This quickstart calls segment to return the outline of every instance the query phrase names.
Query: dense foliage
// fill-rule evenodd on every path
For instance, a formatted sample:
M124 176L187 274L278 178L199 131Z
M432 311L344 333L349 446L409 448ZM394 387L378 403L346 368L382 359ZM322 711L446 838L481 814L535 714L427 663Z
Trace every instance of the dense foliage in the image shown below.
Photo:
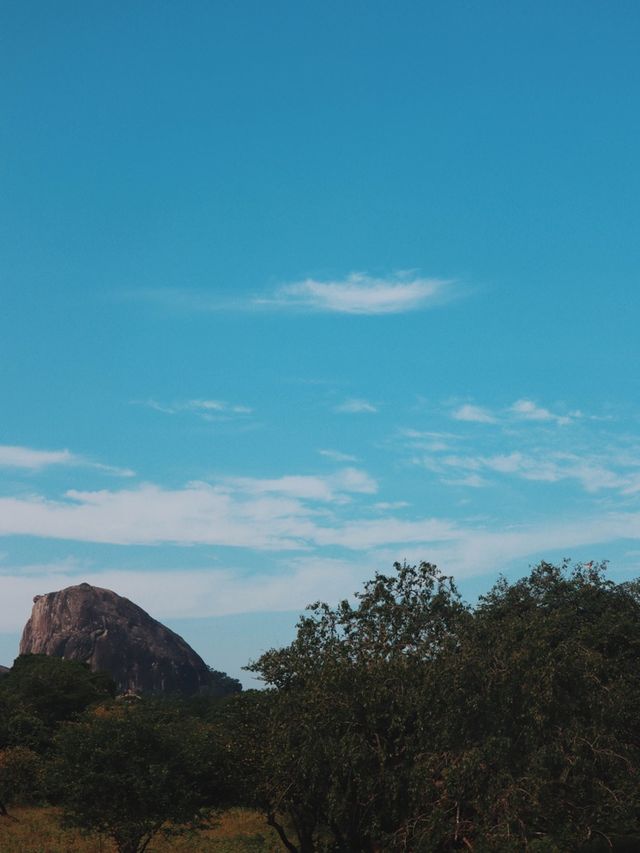
M115 694L115 685L110 677L103 672L93 673L86 664L38 654L34 655L29 654L18 657L9 673L0 677L0 749L9 746L25 746L40 752L46 751L58 724L73 717L93 704L113 698Z
M635 586L607 582L603 566L556 567L543 562L527 578L512 585L502 580L472 609L462 604L452 581L430 565L397 566L394 576L377 575L358 597L356 608L344 601L335 609L318 603L300 623L296 640L287 648L267 652L253 667L273 688L259 785L272 817L279 814L287 848L292 851L450 850L463 847L474 850L577 849L584 843L637 834L640 815L640 717L640 600Z
M68 822L113 837L121 851L141 851L157 831L196 825L212 808L243 804L260 809L290 853L402 851L555 851L640 849L640 585L607 581L604 565L541 564L514 584L502 579L472 608L462 601L452 580L428 563L396 566L393 575L376 575L351 602L312 605L300 622L292 644L266 653L250 667L265 680L266 689L219 698L204 696L184 702L113 702L107 681L65 661L19 659L10 674L0 678L0 803L46 797L60 805Z
M49 766L49 790L55 802L61 802L66 824L100 833L113 839L120 853L138 853L145 850L153 836L161 830L169 832L200 825L207 818L210 807L222 800L223 760L211 731L194 719L154 704L138 703L95 710L76 721L62 726L55 740L55 750Z

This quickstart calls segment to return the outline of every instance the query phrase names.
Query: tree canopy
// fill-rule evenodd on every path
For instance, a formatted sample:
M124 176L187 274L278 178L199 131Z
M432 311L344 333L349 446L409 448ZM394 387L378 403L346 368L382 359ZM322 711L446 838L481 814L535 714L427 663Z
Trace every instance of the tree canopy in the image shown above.
M209 728L201 722L160 705L143 701L133 705L122 704L89 712L77 721L63 725L55 738L55 755L49 767L49 784L52 798L62 807L65 823L112 838L120 853L142 853L157 832L178 832L201 824L206 818L211 807L219 805L223 798L223 758Z
M462 600L452 579L428 563L395 565L393 573L375 575L351 601L311 604L289 646L269 650L249 667L265 681L265 689L227 696L129 703L111 700L112 684L80 665L38 656L18 659L12 672L0 679L0 809L12 800L48 796L74 826L112 837L121 853L141 853L156 833L195 826L215 807L241 805L260 809L289 853L441 853L462 849L479 852L640 850L640 584L608 581L605 564L542 563L516 582L500 579L473 607Z
M23 746L42 751L46 749L57 725L83 711L91 705L113 698L116 686L108 674L100 672L92 672L86 664L40 654L19 655L8 673L0 677L0 748L7 746Z
M512 584L502 578L474 609L461 601L452 580L427 563L417 566L397 565L394 576L377 575L357 598L356 606L342 601L336 608L317 603L299 623L297 637L289 647L267 652L251 667L272 687L261 782L269 819L278 824L290 851L450 850L462 846L475 850L519 850L542 844L572 850L591 840L637 834L640 811L640 723L637 714L640 686L640 601L635 586L606 581L604 565L539 565L527 578Z

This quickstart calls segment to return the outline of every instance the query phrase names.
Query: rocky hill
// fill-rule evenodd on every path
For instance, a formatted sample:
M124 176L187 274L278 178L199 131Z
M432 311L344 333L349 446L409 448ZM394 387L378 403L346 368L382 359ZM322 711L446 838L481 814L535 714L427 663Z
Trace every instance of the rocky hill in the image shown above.
M221 673L213 673L200 657L182 638L153 618L133 602L109 590L83 583L62 590L35 597L31 616L24 629L20 645L20 654L44 654L88 663L92 670L107 671L114 680L120 693L169 694L193 695L200 693L225 694L240 689L239 683Z

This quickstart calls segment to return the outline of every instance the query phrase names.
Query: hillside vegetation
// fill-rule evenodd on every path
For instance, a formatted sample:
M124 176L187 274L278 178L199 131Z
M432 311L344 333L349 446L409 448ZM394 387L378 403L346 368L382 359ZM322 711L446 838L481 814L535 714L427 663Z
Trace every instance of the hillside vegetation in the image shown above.
M0 678L0 802L8 814L0 820L0 850L58 850L53 834L81 830L93 842L66 835L67 850L261 850L286 849L293 853L401 851L555 851L640 850L640 589L637 583L616 584L606 578L605 565L540 564L519 582L500 581L472 608L461 600L453 581L427 562L414 566L396 564L391 575L376 574L352 603L313 604L299 623L295 640L286 648L270 650L249 667L263 678L266 688L221 699L202 697L189 700L117 700L110 680L79 665L40 656L19 657L10 673ZM249 826L232 837L228 828L242 815ZM23 838L27 826L51 840ZM221 822L217 830L209 827L216 815Z

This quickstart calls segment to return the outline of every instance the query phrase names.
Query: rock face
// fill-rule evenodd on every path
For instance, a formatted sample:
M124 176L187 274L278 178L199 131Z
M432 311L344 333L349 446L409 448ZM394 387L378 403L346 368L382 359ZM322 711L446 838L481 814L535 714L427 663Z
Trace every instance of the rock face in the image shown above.
M196 652L179 636L155 620L137 605L109 590L83 584L35 597L31 616L24 629L20 645L20 654L44 654L88 663L92 670L107 671L115 681L120 693L171 694L191 695L204 692L219 693L217 680Z

